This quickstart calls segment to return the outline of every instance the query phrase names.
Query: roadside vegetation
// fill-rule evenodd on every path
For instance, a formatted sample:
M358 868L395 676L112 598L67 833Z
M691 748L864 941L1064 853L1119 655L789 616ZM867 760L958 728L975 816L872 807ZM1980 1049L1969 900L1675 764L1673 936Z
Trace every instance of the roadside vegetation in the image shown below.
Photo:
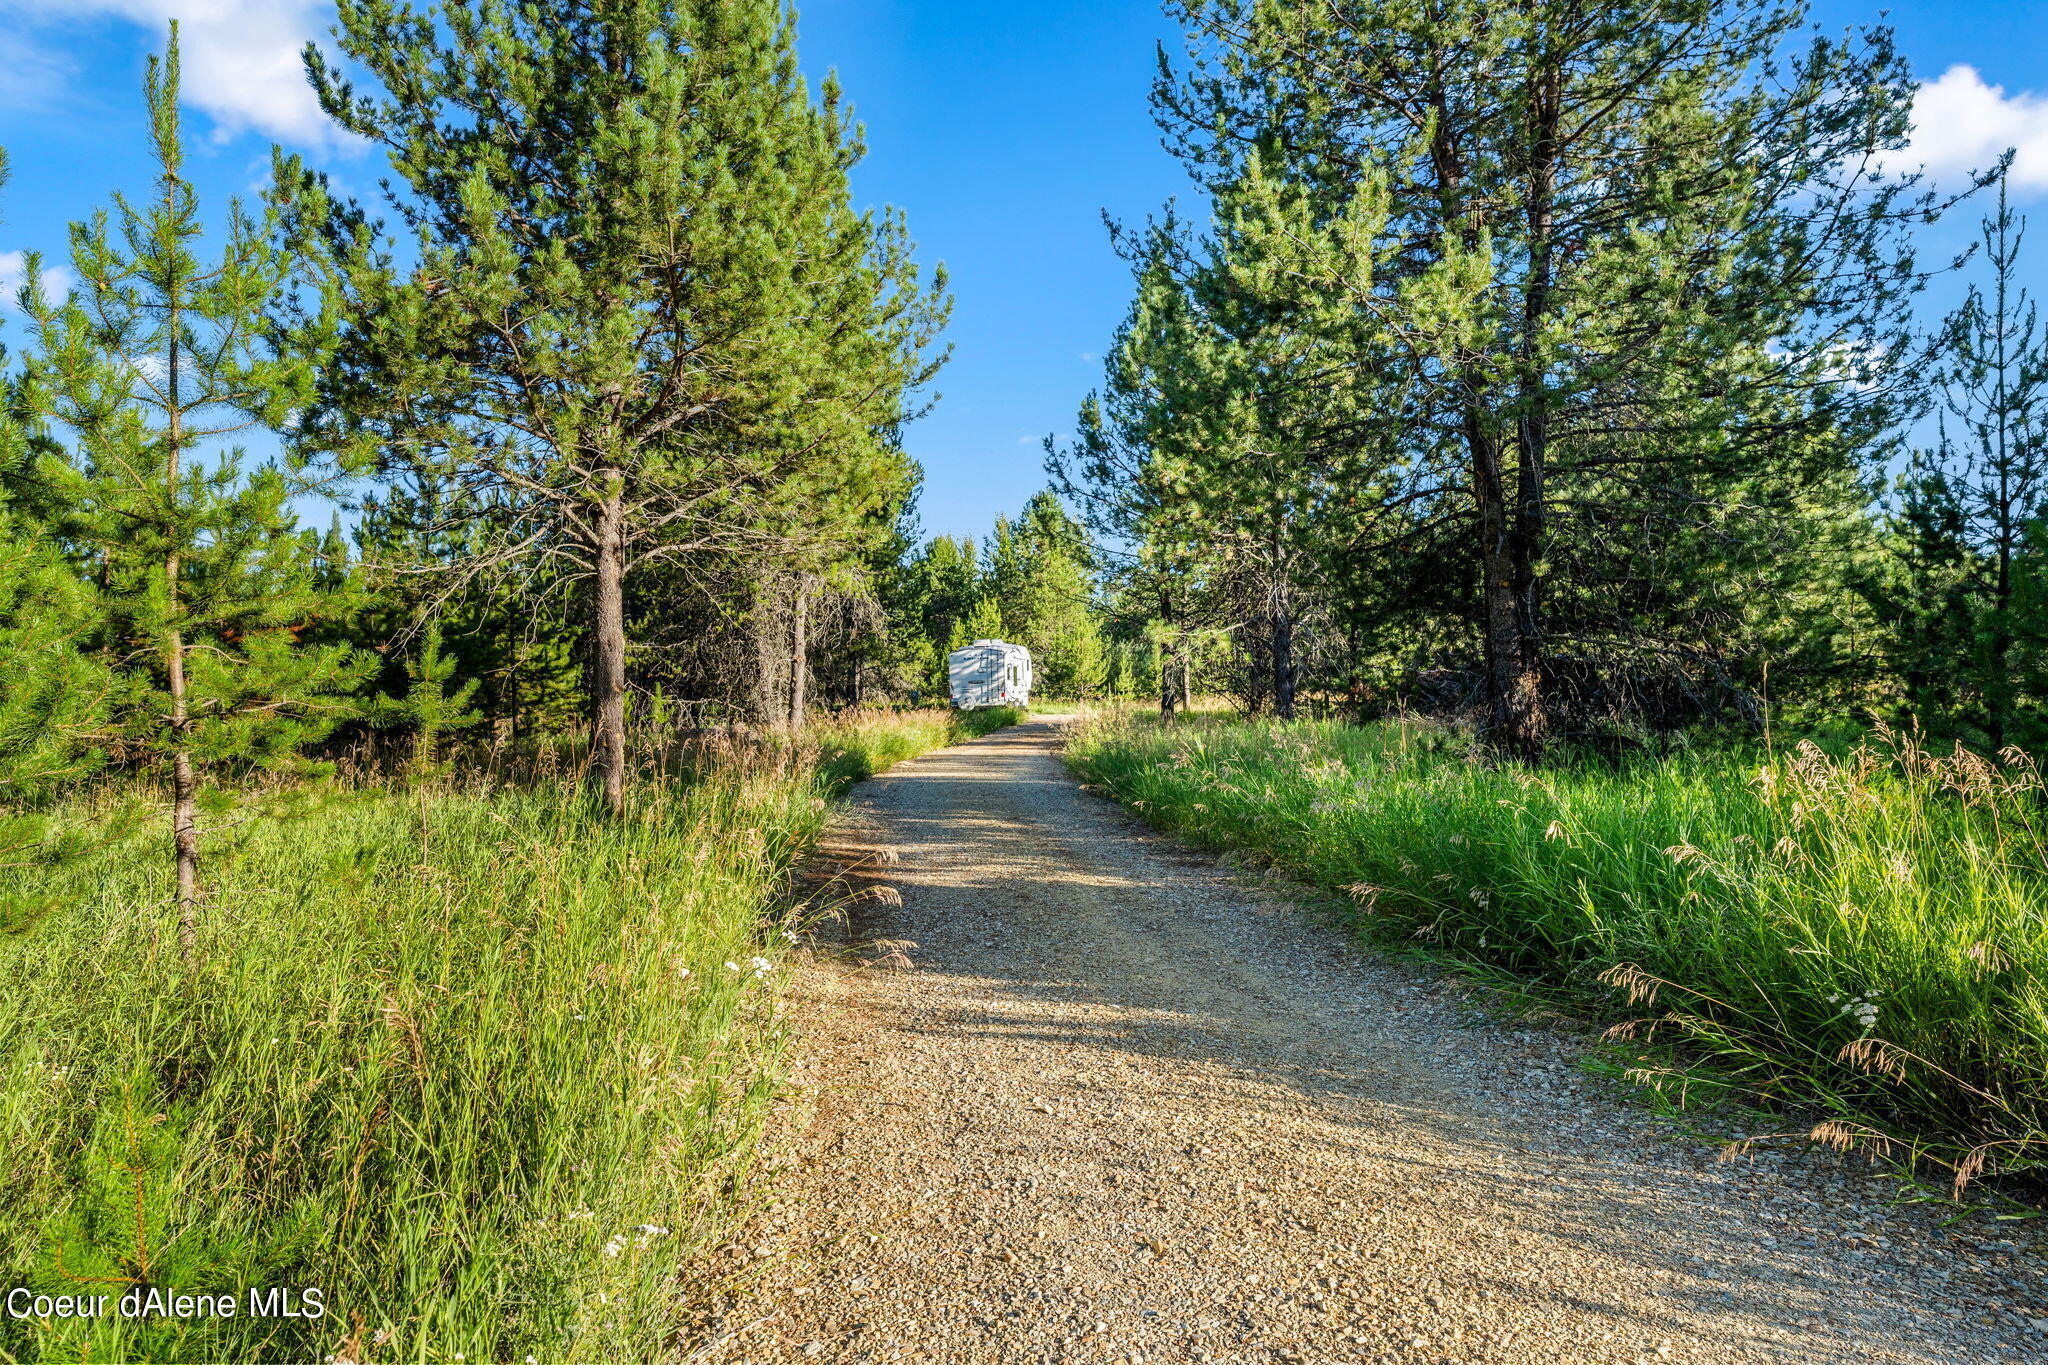
M1942 1163L1959 1188L1982 1174L2048 1166L2048 862L2040 775L2032 764L1928 753L1907 736L1882 731L1845 753L1719 749L1617 760L1559 758L1539 770L1498 762L1438 724L1228 721L1210 715L1174 727L1128 718L1102 718L1074 738L1069 759L1085 778L1158 824L1211 847L1233 850L1342 896L1349 921L1377 942L1421 945L1531 981L1608 1023L1633 1078L1685 1107L1733 1097L1785 1108L1792 1136Z
M238 1316L128 1322L0 1318L0 1359L341 1359L606 1361L653 1356L677 1323L676 1270L711 1238L743 1183L782 1045L773 992L797 921L783 912L786 877L847 783L922 751L1012 722L1014 712L857 714L818 726L798 744L696 752L692 772L634 785L630 820L613 819L575 780L368 782L277 789L253 801L244 824L221 836L203 965L188 973L175 949L172 883L156 841L123 808L145 794L111 786L56 813L89 847L41 871L34 905L15 900L0 951L0 1260L39 1293L110 1296L149 1286L234 1295ZM315 1319L251 1317L249 1288L315 1289L326 1311Z
M847 177L862 148L838 87L797 75L793 14L777 3L443 7L429 25L402 6L343 7L330 51L305 54L314 94L339 126L391 152L393 173L367 208L282 151L256 204L202 202L188 173L177 24L147 68L136 126L154 181L75 222L61 262L28 254L0 367L0 1218L0 1287L110 1305L89 1319L27 1308L0 1317L0 1360L612 1361L661 1355L677 1320L676 1274L739 1197L780 1051L774 988L794 923L787 880L838 793L909 756L1014 722L1018 713L931 709L934 646L908 624L895 589L919 473L899 441L943 355L944 276L915 260L900 214L856 209ZM1084 571L1016 544L1003 589L1050 578L1084 591L1032 609L1087 621ZM226 1297L135 1317L117 1307L128 1292Z
M946 710L853 713L835 718L815 732L820 747L819 768L826 781L836 788L874 776L898 762L931 749L980 737L1021 722L1026 712L1014 707L991 707L965 711Z

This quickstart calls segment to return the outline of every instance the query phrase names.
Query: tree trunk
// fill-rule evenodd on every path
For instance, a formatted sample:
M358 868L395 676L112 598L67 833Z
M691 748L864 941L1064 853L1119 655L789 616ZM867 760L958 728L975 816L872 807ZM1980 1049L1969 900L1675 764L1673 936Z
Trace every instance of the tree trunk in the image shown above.
M165 560L166 611L170 624L165 645L166 682L170 705L173 789L172 826L176 876L179 952L188 973L198 964L199 845L196 820L197 780L191 752L191 723L181 621L181 555L175 541ZM181 370L181 299L175 267L165 289L169 300L165 406L167 421L166 500L173 510L179 505L182 449ZM175 193L176 176L167 180L167 194Z
M1521 652L1518 639L1513 560L1509 546L1509 517L1499 463L1499 447L1476 413L1468 413L1464 422L1466 439L1473 458L1473 491L1482 584L1482 626L1488 688L1489 729L1496 743L1519 753L1528 727L1522 711L1535 697L1520 676Z
M795 589L792 615L788 728L792 734L801 733L806 719L808 670L807 657L807 619L808 595L805 581L800 578Z
M596 543L592 676L594 710L593 767L607 811L616 814L623 811L626 762L625 721L625 664L626 646L623 616L624 531L623 492L614 483L599 506Z
M1192 679L1191 650L1184 645L1180 661L1181 671L1181 709L1192 711Z
M196 774L189 747L189 715L181 633L173 627L166 652L173 744L173 839L176 863L179 951L187 970L197 966L198 880L199 845L196 824L197 788ZM180 562L175 554L167 560L167 576L174 612Z
M1513 653L1507 727L1503 736L1510 748L1529 761L1540 758L1549 741L1549 723L1542 693L1543 658L1541 585L1537 566L1541 563L1546 531L1545 484L1548 454L1548 397L1542 339L1552 300L1558 136L1563 80L1554 58L1542 63L1529 91L1532 146L1526 195L1529 266L1524 287L1518 402L1515 505L1507 539L1513 618Z
M1276 568L1269 593L1271 625L1271 667L1275 717L1284 722L1291 722L1295 717L1294 623L1291 596L1285 573ZM1275 562L1279 560L1277 537L1275 543Z

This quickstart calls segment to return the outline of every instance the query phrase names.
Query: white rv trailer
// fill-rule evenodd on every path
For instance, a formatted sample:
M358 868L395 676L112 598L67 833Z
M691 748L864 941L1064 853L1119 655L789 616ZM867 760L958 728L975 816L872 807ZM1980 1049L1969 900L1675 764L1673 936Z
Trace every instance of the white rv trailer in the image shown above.
M952 704L962 710L1000 706L1028 707L1032 680L1032 663L1029 651L1024 647L998 640L982 639L954 651L949 657L949 679Z

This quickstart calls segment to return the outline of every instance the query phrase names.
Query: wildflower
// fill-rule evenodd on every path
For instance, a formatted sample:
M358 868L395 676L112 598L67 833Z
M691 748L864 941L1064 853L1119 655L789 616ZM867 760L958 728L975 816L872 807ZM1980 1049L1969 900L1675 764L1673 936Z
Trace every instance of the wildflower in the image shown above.
M773 965L767 958L756 956L749 959L749 964L752 969L754 976L758 979L772 971Z
M679 979L688 979L691 975L690 969L686 967L678 968L678 973Z
M729 960L724 963L726 970L737 973L740 969L737 963Z
M626 1246L626 1239L621 1235L614 1234L606 1243L603 1248L603 1254L609 1258L616 1258Z
M1854 1019L1864 1034L1868 1035L1874 1030L1878 1014L1878 992L1873 992L1866 997L1847 998L1841 1006L1840 1014ZM1838 995L1830 1000L1843 1000Z

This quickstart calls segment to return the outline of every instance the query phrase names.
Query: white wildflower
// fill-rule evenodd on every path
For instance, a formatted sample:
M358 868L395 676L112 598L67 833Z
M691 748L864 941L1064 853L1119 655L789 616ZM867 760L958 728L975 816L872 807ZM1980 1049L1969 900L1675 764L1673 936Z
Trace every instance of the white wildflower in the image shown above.
M609 1258L616 1258L627 1245L626 1239L621 1235L614 1234L604 1245L603 1254Z

